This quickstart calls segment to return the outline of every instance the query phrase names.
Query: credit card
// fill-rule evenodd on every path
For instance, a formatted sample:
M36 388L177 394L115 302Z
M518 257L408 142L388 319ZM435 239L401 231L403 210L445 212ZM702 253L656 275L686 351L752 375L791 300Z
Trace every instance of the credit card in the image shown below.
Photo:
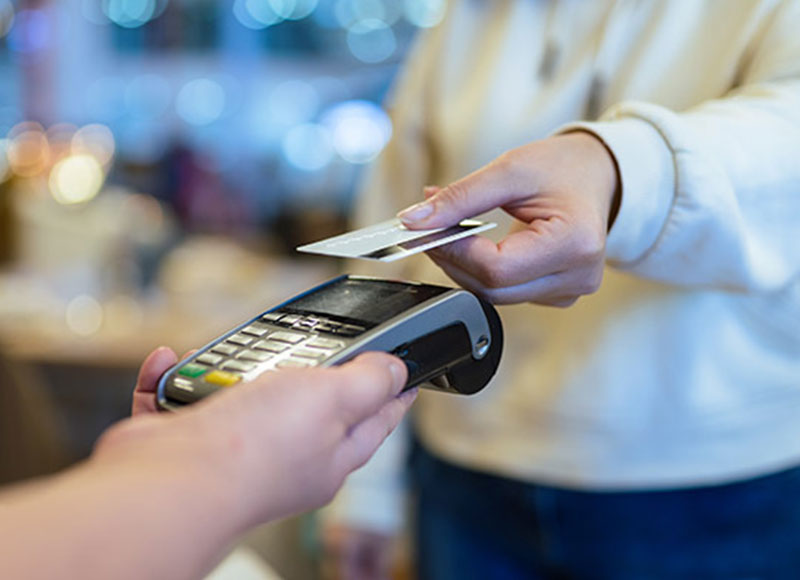
M406 228L398 218L387 221L313 243L297 247L297 251L348 258L357 258L392 262L473 235L495 228L496 223L467 219L452 227L421 230L411 230Z

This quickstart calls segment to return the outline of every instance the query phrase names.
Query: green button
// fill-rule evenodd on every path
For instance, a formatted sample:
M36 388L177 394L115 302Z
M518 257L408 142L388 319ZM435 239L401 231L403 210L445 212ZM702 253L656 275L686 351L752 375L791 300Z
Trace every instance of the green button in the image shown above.
M190 363L183 366L178 372L178 374L192 378L197 377L205 373L208 369L208 367L203 366L196 364Z

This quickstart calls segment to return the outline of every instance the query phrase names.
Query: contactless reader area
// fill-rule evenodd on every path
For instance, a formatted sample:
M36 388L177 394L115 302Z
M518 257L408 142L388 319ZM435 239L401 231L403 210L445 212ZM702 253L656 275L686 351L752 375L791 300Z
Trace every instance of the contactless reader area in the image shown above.
M499 317L491 305L465 290L425 284L345 275L339 277L299 295L232 329L165 373L158 386L158 402L161 409L174 409L254 378L265 371L341 364L363 352L377 350L393 353L403 359L409 372L406 389L418 386L452 393L473 394L485 387L497 369L502 351L503 335Z

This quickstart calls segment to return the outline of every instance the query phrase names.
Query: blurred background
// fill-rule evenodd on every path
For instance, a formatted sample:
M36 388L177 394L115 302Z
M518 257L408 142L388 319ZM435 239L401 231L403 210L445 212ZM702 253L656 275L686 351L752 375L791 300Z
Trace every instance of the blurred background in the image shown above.
M86 456L100 431L129 412L130 394L139 363L151 349L163 343L181 351L199 345L254 313L336 274L336 262L296 255L294 246L344 231L361 169L378 155L392 134L392 123L380 105L417 31L439 24L446 0L0 0L0 482L5 483L52 470ZM308 577L307 557L282 530L262 533L254 544L287 578Z

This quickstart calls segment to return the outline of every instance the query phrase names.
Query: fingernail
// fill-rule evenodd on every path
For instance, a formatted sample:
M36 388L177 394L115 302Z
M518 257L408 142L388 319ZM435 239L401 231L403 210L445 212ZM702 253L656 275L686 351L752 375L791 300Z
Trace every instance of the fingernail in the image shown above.
M439 186L431 185L423 187L423 192L426 197L436 193L441 189Z
M433 204L427 201L423 201L403 210L397 214L397 217L401 219L404 223L408 223L420 221L430 216L434 210Z
M398 396L398 398L409 399L415 400L419 392L419 387L415 387L402 392Z
M393 384L395 385L402 386L405 382L405 375L404 371L405 371L403 363L393 360L390 365L390 371L392 375Z

